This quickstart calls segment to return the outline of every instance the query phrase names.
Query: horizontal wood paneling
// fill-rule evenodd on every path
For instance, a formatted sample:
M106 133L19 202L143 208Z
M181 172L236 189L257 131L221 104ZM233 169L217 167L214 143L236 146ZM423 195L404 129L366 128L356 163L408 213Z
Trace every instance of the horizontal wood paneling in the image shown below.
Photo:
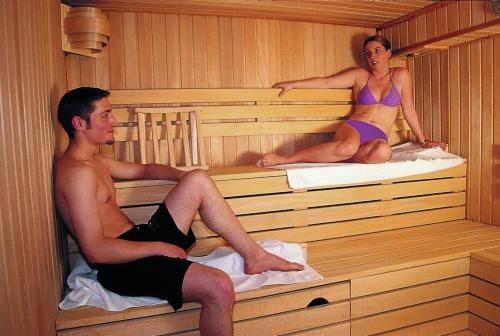
M55 335L54 324L61 292L62 283L57 242L57 231L54 219L51 180L54 143L54 134L51 118L51 108L66 88L63 54L61 50L60 31L60 2L53 0L3 1L0 7L0 38L2 42L0 53L0 137L2 158L0 172L1 203L0 216L0 298L0 335Z

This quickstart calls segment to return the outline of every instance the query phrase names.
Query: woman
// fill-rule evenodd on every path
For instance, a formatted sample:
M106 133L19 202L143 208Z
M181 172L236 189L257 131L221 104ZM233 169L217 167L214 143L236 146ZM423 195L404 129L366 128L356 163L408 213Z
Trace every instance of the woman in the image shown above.
M369 70L358 68L327 77L277 83L273 87L282 89L280 96L295 88L352 88L356 102L353 115L349 120L339 126L335 134L334 141L314 146L298 152L289 156L282 156L275 154L265 154L259 162L260 166L270 166L298 162L334 162L345 161L361 163L382 163L387 161L391 158L392 152L387 137L397 117L399 104L401 105L404 116L419 143L424 147L440 147L444 150L448 146L444 143L430 141L423 135L413 103L410 73L405 67L389 68L389 60L391 56L391 46L388 40L380 36L371 36L364 41L364 51Z

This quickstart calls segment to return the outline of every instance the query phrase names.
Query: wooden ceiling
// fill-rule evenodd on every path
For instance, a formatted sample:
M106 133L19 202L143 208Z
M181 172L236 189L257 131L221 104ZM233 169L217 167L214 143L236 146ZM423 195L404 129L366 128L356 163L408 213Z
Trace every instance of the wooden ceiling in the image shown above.
M64 0L63 2L71 6L92 6L111 11L131 11L210 15L263 18L326 23L376 28L397 18L409 15L415 11L420 12L424 7L435 4L440 0Z

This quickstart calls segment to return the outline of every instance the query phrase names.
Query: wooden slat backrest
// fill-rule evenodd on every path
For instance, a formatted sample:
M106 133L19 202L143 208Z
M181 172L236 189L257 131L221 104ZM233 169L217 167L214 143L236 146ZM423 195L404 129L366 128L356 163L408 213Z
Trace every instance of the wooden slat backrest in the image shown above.
M168 153L170 166L180 169L190 170L198 168L203 169L207 169L204 144L198 107L163 107L161 108L137 108L133 110L137 115L137 122L138 136L140 149L141 163L147 163L146 150L146 136L149 130L153 147L153 162L160 164L160 146L159 127L146 127L146 121L149 120L149 125L165 125ZM184 166L179 166L177 163L174 143L176 138L175 133L181 134L179 136L182 140L182 152L184 155Z
M215 143L220 143L224 137L233 137L233 143L246 143L247 148L241 148L253 154L244 158L236 160L237 164L249 164L263 151L272 151L277 148L262 149L260 142L269 143L269 137L285 137L285 142L273 146L281 145L293 149L295 141L311 141L310 145L329 140L340 123L347 118L353 111L352 90L336 89L301 89L293 90L281 97L278 96L279 90L275 89L158 89L156 90L114 90L110 97L113 107L114 114L119 123L115 131L115 138L117 142L113 148L103 148L102 151L113 152L116 159L139 161L137 150L141 148L142 153L150 153L148 158L158 153L158 142L151 143L152 138L151 121L147 119L145 131L147 142L139 146L134 146L139 140L137 123L135 118L134 109L139 108L150 113L157 111L161 112L164 107L194 107L198 109L207 146L210 146L210 139L215 138ZM389 138L391 144L398 143L409 140L410 128L400 113ZM167 123L164 119L157 124L155 132L159 135L161 163L172 163L172 158L166 155L168 142L166 128ZM215 146L215 150L220 153L207 151L208 156L217 157L219 162L225 162L225 155L234 156L233 150ZM178 151L183 152L181 123L177 123L173 132L175 147Z

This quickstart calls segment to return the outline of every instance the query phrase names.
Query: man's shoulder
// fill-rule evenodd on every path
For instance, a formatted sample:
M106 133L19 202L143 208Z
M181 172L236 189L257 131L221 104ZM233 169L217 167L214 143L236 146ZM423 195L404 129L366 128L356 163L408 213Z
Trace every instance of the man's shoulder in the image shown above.
M70 183L86 181L95 177L95 167L87 160L79 160L69 157L63 157L55 162L54 171L55 178L56 182L56 187L58 186L65 185Z

